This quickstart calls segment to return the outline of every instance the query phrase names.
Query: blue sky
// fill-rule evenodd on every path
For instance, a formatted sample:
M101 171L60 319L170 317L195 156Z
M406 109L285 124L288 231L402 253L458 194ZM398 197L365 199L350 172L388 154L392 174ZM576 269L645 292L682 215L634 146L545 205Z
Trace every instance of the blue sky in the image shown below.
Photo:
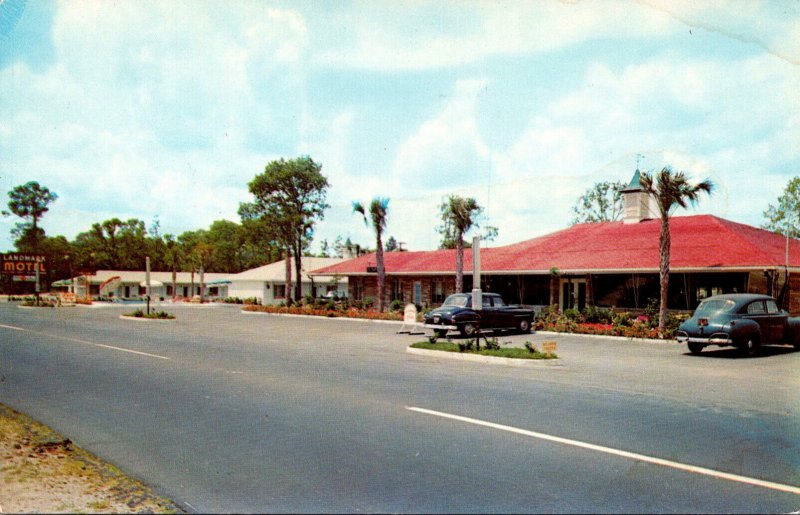
M0 192L34 179L60 195L41 223L48 234L70 237L109 217L159 219L162 233L180 234L223 218L238 222L238 203L250 200L246 185L270 160L308 155L321 164L330 184L326 217L317 227L314 250L322 239L348 238L368 246L375 238L351 208L351 201L390 197L388 233L414 251L437 248L438 205L450 193L476 197L500 235L493 245L513 243L567 227L576 199L597 181L631 179L640 153L642 171L670 165L698 179L712 178L718 192L688 213L708 213L756 226L763 224L763 213L800 169L800 3L793 1L676 2L672 1L441 1L287 2L243 1L213 2L0 0ZM13 250L10 231L17 219L0 217L0 250Z

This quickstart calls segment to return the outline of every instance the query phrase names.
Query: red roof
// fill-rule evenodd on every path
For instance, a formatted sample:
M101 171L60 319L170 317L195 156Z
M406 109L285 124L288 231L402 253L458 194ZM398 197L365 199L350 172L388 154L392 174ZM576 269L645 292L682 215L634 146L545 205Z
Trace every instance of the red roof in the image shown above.
M515 272L548 273L553 267L563 272L657 271L659 266L659 246L660 220L649 220L633 224L614 222L579 224L558 232L507 246L481 249L481 273L511 273ZM786 237L772 232L708 215L672 217L670 224L672 244L670 265L672 270L720 269L743 269L767 267L781 267L785 265ZM383 253L386 274L423 275L455 273L455 250ZM314 271L314 275L366 275L368 266L376 266L375 253ZM790 239L790 267L800 267L800 240ZM472 251L466 248L464 258L464 272L472 272Z

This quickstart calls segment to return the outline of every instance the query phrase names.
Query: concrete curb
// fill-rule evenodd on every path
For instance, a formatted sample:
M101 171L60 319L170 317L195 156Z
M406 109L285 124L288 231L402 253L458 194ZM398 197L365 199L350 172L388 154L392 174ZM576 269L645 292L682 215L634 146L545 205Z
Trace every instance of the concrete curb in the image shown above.
M137 321L142 322L174 322L178 319L175 318L171 319L158 319L154 318L136 317L123 315L119 315L120 319Z
M255 311L250 311L240 310L241 314L252 315L266 315L283 317L304 318L311 318L327 320L354 321L352 322L365 322L389 324L402 325L403 321L381 320L376 320L359 318L341 317L329 317L314 315L291 314L283 313L271 313Z
M598 335L575 333L567 333L548 331L538 331L534 330L532 334L540 334L554 337L563 336L576 336L588 338L603 339L610 339L620 341L653 344L651 343L662 344L677 344L676 340L652 339L604 335Z
M450 359L480 363L525 368L548 368L563 369L564 366L560 359L541 359L537 360L529 359L519 359L468 354L407 347L407 353L424 356Z

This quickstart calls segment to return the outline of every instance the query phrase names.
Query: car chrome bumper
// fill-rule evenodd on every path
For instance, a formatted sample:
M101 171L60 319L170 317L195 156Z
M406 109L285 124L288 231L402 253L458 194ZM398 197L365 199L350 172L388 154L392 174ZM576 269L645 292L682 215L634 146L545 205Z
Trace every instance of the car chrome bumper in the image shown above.
M424 328L438 330L458 330L458 328L454 325L431 324L430 324L424 324L423 326Z
M691 337L682 335L677 336L676 339L679 343L700 343L708 345L732 345L735 343L727 335L721 334L719 335L713 335L708 338Z

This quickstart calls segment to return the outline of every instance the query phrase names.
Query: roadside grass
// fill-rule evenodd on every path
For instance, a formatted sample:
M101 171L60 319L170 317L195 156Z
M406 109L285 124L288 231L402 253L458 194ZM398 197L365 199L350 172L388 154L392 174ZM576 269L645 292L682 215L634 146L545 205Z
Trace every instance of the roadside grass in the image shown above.
M518 359L532 359L537 360L558 358L557 354L546 354L536 350L534 346L530 342L526 342L526 348L510 347L490 348L482 347L477 351L472 340L467 340L467 342L460 344L446 341L440 342L421 341L411 344L410 347L421 349L449 352L474 354L488 356Z
M136 512L159 513L183 513L172 501L154 494L150 488L76 445L51 429L0 403L0 455L4 459L0 471L0 509L6 513L132 513Z

